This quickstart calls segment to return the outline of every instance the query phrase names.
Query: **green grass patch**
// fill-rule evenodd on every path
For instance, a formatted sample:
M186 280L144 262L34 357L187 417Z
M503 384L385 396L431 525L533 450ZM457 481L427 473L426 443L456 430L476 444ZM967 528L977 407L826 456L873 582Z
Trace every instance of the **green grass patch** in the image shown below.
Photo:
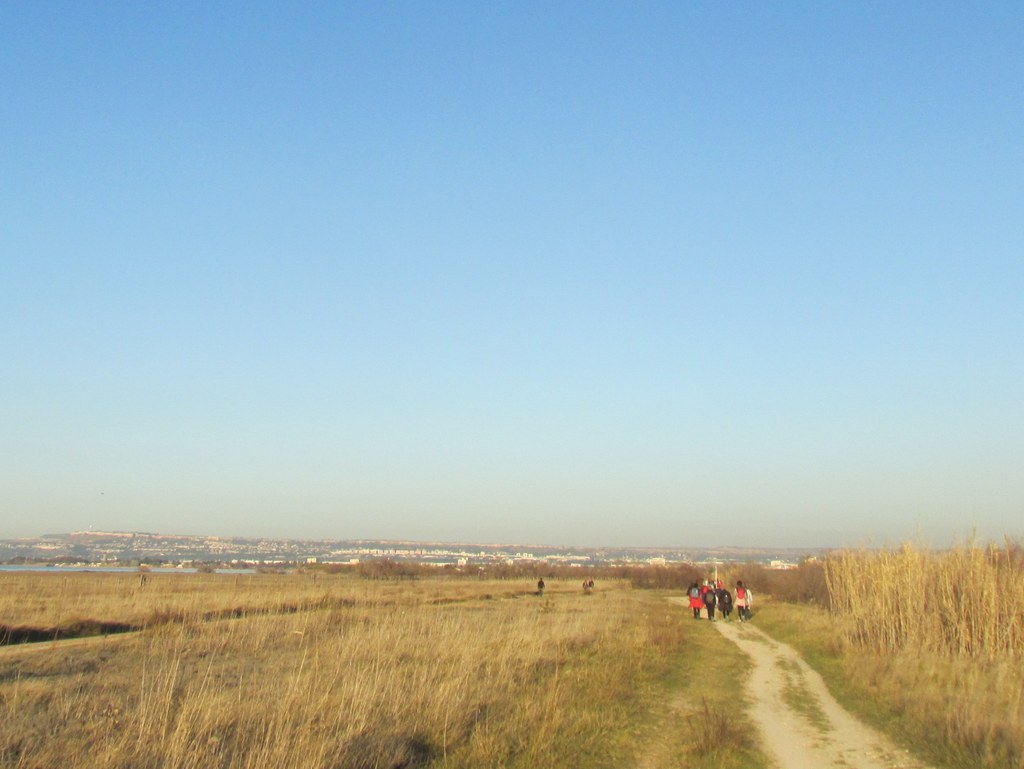
M784 672L786 677L786 683L782 693L783 700L796 712L804 716L811 725L823 734L832 730L831 723L820 706L818 698L811 694L807 686L804 671L799 664L791 660L780 660L778 664Z
M660 741L660 750L641 753L634 765L654 769L767 769L769 760L759 751L756 729L746 714L748 704L743 691L745 676L741 673L750 663L744 654L706 621L695 621L685 607L664 601L672 621L679 629L683 642L677 651L664 662L665 670L657 684L655 700L662 704L652 712L646 731L649 745L656 739Z

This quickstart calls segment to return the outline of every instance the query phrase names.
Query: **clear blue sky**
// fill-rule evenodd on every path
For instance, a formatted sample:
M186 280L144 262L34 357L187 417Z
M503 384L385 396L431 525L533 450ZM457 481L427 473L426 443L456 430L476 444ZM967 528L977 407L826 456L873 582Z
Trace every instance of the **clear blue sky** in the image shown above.
M489 541L592 545L830 545L1024 535L1024 3L359 3L4 3L0 25L0 538L89 528L253 536Z

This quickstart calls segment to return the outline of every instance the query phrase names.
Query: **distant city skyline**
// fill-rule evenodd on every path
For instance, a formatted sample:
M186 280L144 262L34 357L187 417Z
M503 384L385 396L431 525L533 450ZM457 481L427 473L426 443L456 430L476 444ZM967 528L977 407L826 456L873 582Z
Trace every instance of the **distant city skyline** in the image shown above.
M34 566L87 568L91 566L169 564L176 568L195 563L232 565L253 564L357 564L365 561L390 560L449 566L548 563L576 566L616 563L645 563L655 565L675 563L761 563L779 568L795 567L802 559L823 555L825 551L808 549L716 548L594 548L513 543L451 543L378 540L305 540L178 535L167 533L121 532L74 532L43 537L0 541L0 564L15 569Z
M0 9L0 435L0 539L93 528L284 538L513 542L587 546L727 545L812 547L1024 537L1024 142L1024 7L1020 3L736 6L645 4L277 5L227 2L210 5L7 4Z

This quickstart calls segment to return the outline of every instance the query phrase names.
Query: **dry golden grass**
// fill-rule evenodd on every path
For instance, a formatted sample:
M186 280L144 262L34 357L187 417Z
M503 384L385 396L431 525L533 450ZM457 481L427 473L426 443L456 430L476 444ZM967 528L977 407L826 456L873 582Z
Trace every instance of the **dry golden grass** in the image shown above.
M357 596L366 592L363 581L315 574L278 575L260 574L74 573L62 574L16 572L0 574L0 622L7 625L46 628L68 627L83 619L95 621L145 625L175 619L211 617L220 614L238 614L306 607L321 601L342 599L350 592ZM373 592L374 600L387 600L387 590Z
M0 659L0 767L91 766L99 769L224 768L338 769L368 767L614 767L632 763L644 748L636 727L646 719L667 671L679 662L686 635L682 612L669 611L658 596L630 590L625 584L600 585L596 595L584 596L575 584L550 584L544 598L531 595L528 586L470 581L369 582L348 577L310 576L151 575L143 587L135 575L70 575L47 582L37 575L5 576L0 623L59 625L72 616L140 621L173 613L177 619L115 642L48 654L16 655ZM217 620L215 613L241 607L250 614Z
M992 659L1024 656L1024 562L1019 548L1008 544L1004 548L966 546L943 552L924 551L907 546L895 551L841 553L826 560L826 576L834 613L851 621L854 640L884 653L911 647L936 654Z

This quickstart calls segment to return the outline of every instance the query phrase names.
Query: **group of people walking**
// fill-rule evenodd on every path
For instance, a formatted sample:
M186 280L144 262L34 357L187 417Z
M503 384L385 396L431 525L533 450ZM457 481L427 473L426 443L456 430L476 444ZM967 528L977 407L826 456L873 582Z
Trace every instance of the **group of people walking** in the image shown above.
M733 608L737 610L738 617L741 622L750 621L753 594L744 584L742 580L736 582L735 589L735 596L726 588L722 580L716 582L706 581L702 584L695 581L688 587L689 604L695 619L700 619L702 609L706 612L707 618L711 621L715 620L716 609L722 618L730 621Z

